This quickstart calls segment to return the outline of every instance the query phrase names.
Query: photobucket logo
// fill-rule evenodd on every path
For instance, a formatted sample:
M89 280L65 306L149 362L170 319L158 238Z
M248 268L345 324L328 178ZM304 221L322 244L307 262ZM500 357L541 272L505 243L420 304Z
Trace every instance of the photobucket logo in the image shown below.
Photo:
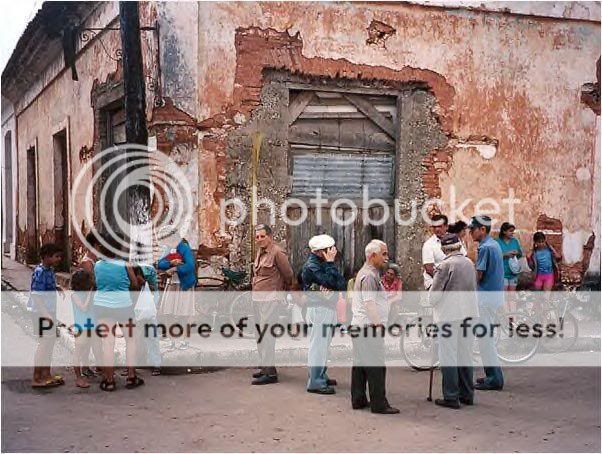
M106 148L86 162L75 177L70 198L75 201L71 214L72 225L79 240L90 250L100 256L101 251L96 251L94 245L86 240L86 230L103 233L97 236L101 246L119 256L128 250L140 260L148 260L152 257L153 245L177 233L183 235L189 228L193 218L194 205L189 181L179 165L162 152L145 146L128 144ZM134 191L147 193L149 198L131 197Z
M311 209L313 211L316 225L323 225L323 209L327 208L332 224L345 227L354 224L360 215L363 226L383 226L393 217L396 225L409 226L420 220L429 225L433 225L432 216L433 212L446 213L451 223L460 220L466 222L476 213L490 216L494 224L502 221L515 222L515 206L521 202L515 195L514 189L510 187L500 200L489 197L476 200L471 198L459 201L455 186L449 186L449 201L438 198L430 198L422 202L415 199L403 202L399 199L389 200L370 197L368 185L363 185L361 202L347 198L330 199L323 196L321 189L317 189L315 196L309 199L287 198L279 205L268 197L258 197L257 187L253 185L250 204L239 197L222 200L220 209L221 231L225 232L228 228L245 223L251 211L253 221L257 219L259 210L263 209L269 211L269 224L274 225L278 216L286 225L298 226L307 221ZM293 219L289 215L289 209L299 210L299 216ZM465 213L469 207L473 209L469 213ZM347 215L341 216L344 211Z

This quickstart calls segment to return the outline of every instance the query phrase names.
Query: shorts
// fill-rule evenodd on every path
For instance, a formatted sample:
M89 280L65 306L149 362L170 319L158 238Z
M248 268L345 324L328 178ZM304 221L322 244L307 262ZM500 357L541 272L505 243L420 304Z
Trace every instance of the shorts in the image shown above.
M544 286L551 287L554 285L554 281L555 281L553 272L548 274L537 274L537 275L534 282L534 286L535 290L540 290L544 288Z
M516 287L518 283L518 276L515 276L507 278L505 276L504 281L504 286L507 287L511 286Z
M96 323L102 323L106 320L110 320L119 324L125 324L131 321L131 323L135 323L134 305L124 307L112 308L108 307L95 305L93 309L94 317Z
M43 316L38 312L31 312L31 317L33 329L33 332L36 337L44 337L51 336L58 337L59 333L58 325L56 327L56 314L51 312L51 323L41 317Z

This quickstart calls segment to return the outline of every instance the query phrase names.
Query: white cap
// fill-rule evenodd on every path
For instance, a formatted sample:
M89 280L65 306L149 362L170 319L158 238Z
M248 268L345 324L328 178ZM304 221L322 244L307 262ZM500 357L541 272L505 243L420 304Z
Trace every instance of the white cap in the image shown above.
M312 237L309 241L308 245L312 252L320 250L329 248L335 245L335 240L331 236L324 234Z

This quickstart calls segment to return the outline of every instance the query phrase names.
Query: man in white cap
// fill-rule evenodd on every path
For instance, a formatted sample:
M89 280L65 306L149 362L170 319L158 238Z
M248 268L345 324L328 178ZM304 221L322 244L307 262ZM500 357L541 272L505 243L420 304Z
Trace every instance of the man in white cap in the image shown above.
M337 253L334 239L328 235L318 235L311 238L309 242L310 254L302 270L302 278L303 290L307 292L307 320L311 327L308 357L309 377L307 387L308 392L320 394L335 394L336 381L329 379L326 372L329 349L332 338L333 330L337 323L336 308L339 292L346 289L345 279L336 267L334 263Z

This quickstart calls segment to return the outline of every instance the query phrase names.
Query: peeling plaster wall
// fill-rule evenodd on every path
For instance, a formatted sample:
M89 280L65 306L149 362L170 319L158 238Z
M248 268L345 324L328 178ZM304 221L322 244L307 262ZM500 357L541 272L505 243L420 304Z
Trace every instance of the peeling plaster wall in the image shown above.
M101 33L106 52L98 39L93 39L77 56L76 65L80 81L72 81L70 70L65 70L62 55L55 59L39 78L16 103L16 112L18 124L18 208L19 214L17 223L18 239L21 252L19 259L23 260L28 227L27 222L27 166L26 151L32 144L37 144L38 170L39 242L54 241L54 221L55 217L53 143L53 135L63 129L67 129L67 139L70 157L69 163L70 189L76 175L81 171L87 159L91 158L95 149L95 114L91 97L93 88L115 76L121 77L117 62L110 59L105 52L113 55L121 46L119 32L107 30ZM86 20L84 27L114 27L118 25L118 2L101 2ZM156 61L152 35L142 36L143 57L145 61L145 72L151 74ZM69 199L70 208L76 210L77 223L81 226L85 204L84 192L79 192ZM142 25L154 23L154 11L149 3L141 3L140 13ZM71 228L70 235L74 261L81 254L80 245ZM152 113L154 98L152 92L147 100L147 114ZM91 175L86 175L82 187L88 187ZM195 174L193 181L198 181ZM91 228L86 225L83 230Z
M595 78L596 61L600 51L600 23L428 7L398 3L308 3L250 3L204 3L199 5L199 75L200 122L211 122L223 115L234 117L233 107L238 105L240 87L236 81L246 69L241 67L235 41L236 31L256 27L265 30L269 28L296 36L301 43L301 53L311 67L312 58L321 61L314 66L317 73L325 58L335 62L346 61L359 67L380 67L399 72L413 67L432 72L452 88L453 94L448 100L438 97L435 111L450 141L447 145L439 145L425 161L424 190L427 196L439 196L448 201L452 185L458 200L506 196L508 189L512 187L521 203L516 206L515 223L524 236L523 244L529 245L538 215L542 213L561 220L575 248L595 227L594 178L584 178L583 168L594 170L592 147L595 139L596 115L580 101L580 87ZM386 37L386 46L367 45L368 29L374 19L396 30ZM206 166L219 171L210 178L220 192L227 167L220 168L218 157L208 152L205 159L213 160ZM282 61L282 67L298 66L294 51L277 55L268 51L263 58L267 61ZM201 220L200 230L211 236L214 220L209 217ZM216 214L218 199L206 196L204 209ZM473 214L473 203L463 212L467 217ZM251 89L260 90L261 86L254 81Z

